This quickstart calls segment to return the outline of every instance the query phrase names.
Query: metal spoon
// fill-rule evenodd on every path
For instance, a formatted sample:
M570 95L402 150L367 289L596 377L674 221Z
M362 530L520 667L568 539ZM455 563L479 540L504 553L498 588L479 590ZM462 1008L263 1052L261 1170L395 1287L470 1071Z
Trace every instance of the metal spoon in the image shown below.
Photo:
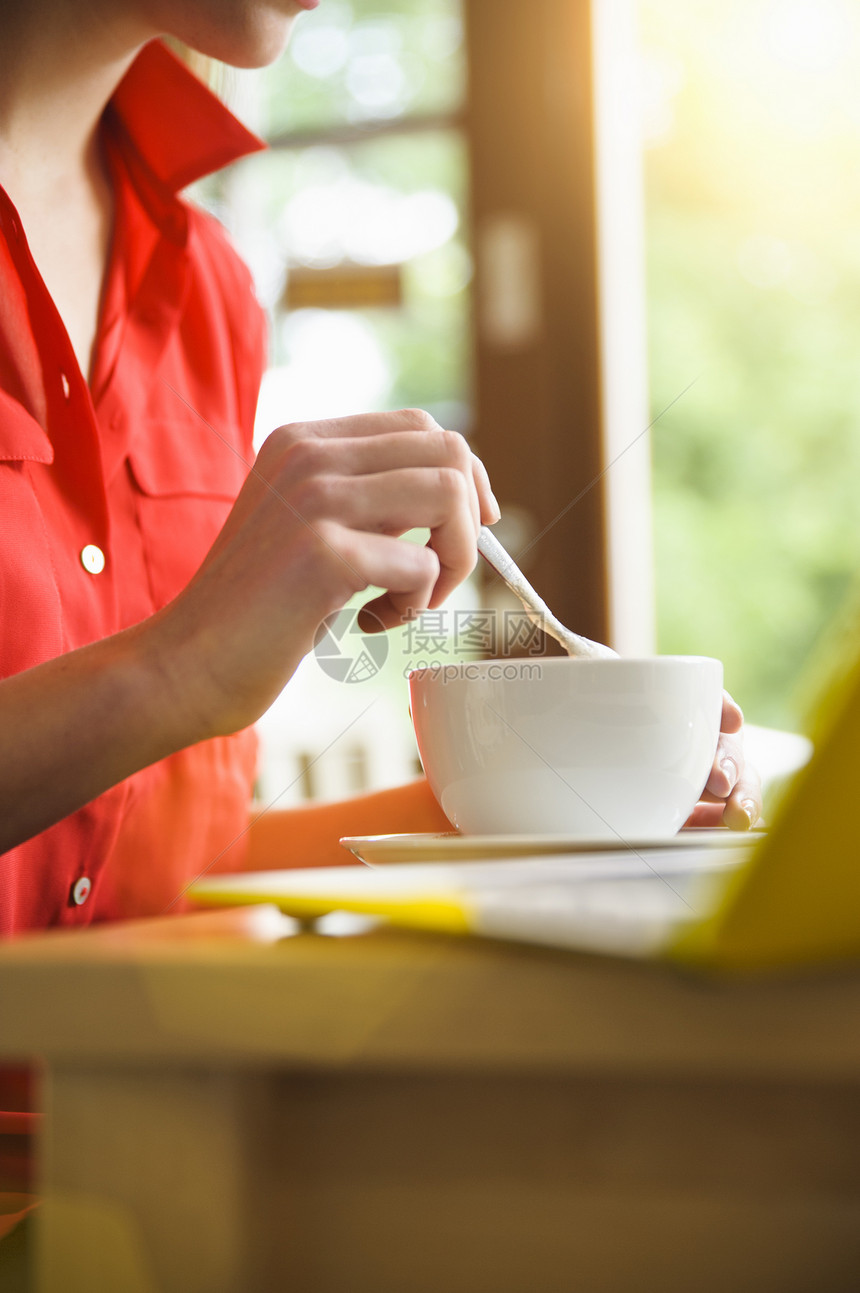
M548 635L554 638L570 656L597 658L617 657L617 653L607 646L596 643L569 630L555 617L520 570L505 549L487 527L481 527L477 544L480 553L522 603L530 619Z

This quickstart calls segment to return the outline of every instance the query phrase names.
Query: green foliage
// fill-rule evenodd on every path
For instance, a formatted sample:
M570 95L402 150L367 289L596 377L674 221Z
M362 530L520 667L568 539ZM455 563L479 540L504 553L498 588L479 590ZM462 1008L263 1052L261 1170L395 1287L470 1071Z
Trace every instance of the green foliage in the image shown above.
M317 10L301 19L286 57L264 80L264 128L268 134L416 113L446 112L459 106L463 95L464 69L460 7L457 0L328 0Z
M860 125L842 114L839 59L818 81L803 65L786 70L769 55L761 24L781 21L777 6L693 3L682 12L667 0L643 4L645 37L675 71L674 127L647 157L649 315L652 395L654 417L694 378L695 384L654 428L655 514L660 650L718 654L725 660L727 683L755 721L798 727L816 661L830 658L819 639L855 583L860 549L857 496L860 489Z

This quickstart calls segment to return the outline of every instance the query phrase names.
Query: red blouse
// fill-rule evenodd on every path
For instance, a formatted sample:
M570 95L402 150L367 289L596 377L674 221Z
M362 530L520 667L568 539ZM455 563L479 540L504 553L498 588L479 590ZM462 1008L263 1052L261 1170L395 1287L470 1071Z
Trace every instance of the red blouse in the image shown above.
M224 521L252 461L252 426L264 359L264 322L248 273L216 222L179 199L178 191L196 178L262 146L158 41L142 49L103 116L103 136L116 193L116 220L90 386L80 370L63 324L34 263L16 210L0 189L0 676L7 676L132 625L166 604L194 574ZM256 744L250 731L196 745L129 778L47 831L0 857L0 933L180 910L185 887L196 874L210 868L247 826ZM232 850L230 869L242 859Z

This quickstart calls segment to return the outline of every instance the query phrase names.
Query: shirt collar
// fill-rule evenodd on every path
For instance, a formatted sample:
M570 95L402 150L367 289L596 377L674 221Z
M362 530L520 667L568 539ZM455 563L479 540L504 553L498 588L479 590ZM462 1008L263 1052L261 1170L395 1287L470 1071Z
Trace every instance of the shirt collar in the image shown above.
M265 148L264 142L244 127L214 94L203 85L161 41L154 40L142 48L115 92L111 101L112 109L140 158L160 186L174 194L192 182L247 154Z

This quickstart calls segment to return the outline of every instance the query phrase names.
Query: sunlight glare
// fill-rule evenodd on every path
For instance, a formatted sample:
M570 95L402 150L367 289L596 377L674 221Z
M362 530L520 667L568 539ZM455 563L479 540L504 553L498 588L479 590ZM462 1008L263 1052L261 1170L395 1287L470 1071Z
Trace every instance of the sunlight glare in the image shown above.
M797 71L820 74L830 72L845 61L855 34L855 21L845 0L774 0L769 7L766 18L766 31L768 52L775 61Z
M391 371L378 340L369 324L361 318L341 312L306 310L293 313L283 323L289 362L266 372L257 411L255 442L258 446L274 428L287 422L343 416L383 406L391 383Z

